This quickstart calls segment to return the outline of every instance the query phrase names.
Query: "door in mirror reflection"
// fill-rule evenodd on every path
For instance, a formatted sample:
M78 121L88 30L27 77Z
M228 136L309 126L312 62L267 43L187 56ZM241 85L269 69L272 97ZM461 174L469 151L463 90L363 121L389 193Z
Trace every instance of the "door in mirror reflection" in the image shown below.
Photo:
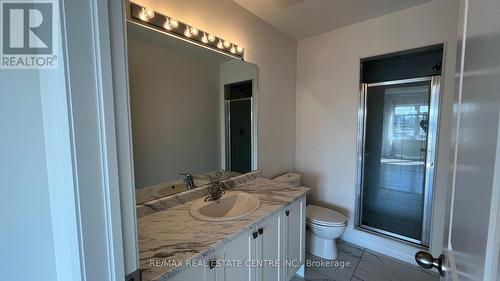
M362 167L361 212L361 227L370 230L418 244L428 246L429 223L432 194L433 162L436 131L437 106L432 103L437 103L436 94L432 91L437 88L438 79L429 78L405 80L364 85L364 118L363 123L364 127Z
M225 86L226 126L226 169L234 172L245 173L252 171L252 129L251 125L252 121L252 81L243 81L245 82L236 83Z

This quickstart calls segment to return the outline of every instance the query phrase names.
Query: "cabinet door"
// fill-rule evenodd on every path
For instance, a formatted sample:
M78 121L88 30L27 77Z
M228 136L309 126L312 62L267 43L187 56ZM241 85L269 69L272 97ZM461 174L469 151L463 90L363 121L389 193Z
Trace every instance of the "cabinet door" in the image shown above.
M282 223L283 215L274 215L258 226L257 231L259 235L257 239L256 238L257 253L258 258L261 263L258 267L256 281L279 281L283 280L281 267L282 255L282 245L281 241L282 227Z
M200 266L198 267L192 267L186 268L168 280L171 281L189 281L196 280L209 281L213 281L213 279L207 279L205 278L210 276L209 275L205 276L205 267Z
M222 251L215 252L218 260L224 259L223 267L217 268L217 276L216 281L251 281L251 267L248 267L248 262L251 258L251 248L253 245L253 238L251 234L247 233L240 236L223 247Z
M285 269L285 275L287 280L290 280L304 263L305 257L305 197L293 203L285 210L284 245Z

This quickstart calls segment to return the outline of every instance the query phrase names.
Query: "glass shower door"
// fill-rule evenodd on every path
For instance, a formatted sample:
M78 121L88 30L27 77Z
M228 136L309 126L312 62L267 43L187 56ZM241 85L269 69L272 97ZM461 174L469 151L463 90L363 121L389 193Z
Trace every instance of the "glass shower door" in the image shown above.
M360 174L360 191L359 226L365 229L414 243L424 245L428 244L430 213L432 194L433 164L437 115L436 94L432 91L440 88L435 85L440 79L428 77L423 78L363 85L362 99L361 130L362 139L360 150L362 154L359 170Z

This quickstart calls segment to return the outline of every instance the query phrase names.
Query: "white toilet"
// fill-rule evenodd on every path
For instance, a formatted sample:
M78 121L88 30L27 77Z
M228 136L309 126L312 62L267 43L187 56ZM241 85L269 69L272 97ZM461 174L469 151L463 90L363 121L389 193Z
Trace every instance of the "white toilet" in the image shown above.
M333 210L313 205L308 205L306 208L306 251L316 256L326 259L332 260L337 258L337 249L335 241L338 238L343 234L347 225L347 218L343 215ZM301 180L301 175L297 173L287 173L273 179L277 181L285 182L294 186L300 186Z
M347 223L347 218L343 215L333 210L313 205L308 205L306 208L306 251L314 255L325 259L332 260L337 258L337 252L336 239L340 237L346 229Z

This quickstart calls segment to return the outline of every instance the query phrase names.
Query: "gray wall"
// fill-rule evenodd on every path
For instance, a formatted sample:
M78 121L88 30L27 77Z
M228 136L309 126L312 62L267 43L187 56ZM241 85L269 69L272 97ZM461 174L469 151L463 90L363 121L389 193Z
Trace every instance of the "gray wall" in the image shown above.
M143 33L129 32L128 41L130 95L131 100L135 179L137 188L180 179L179 173L201 174L220 169L220 162L219 81L219 62L194 52L189 52L190 45L186 44L188 49L179 50L177 46L167 46Z
M31 280L51 281L56 279L56 269L48 181L47 176L40 86L38 72L26 70L0 70L0 83L2 87L0 94L0 189L1 193L0 206L0 219L1 223L0 232L0 272L2 272L2 280L10 280L14 281Z

